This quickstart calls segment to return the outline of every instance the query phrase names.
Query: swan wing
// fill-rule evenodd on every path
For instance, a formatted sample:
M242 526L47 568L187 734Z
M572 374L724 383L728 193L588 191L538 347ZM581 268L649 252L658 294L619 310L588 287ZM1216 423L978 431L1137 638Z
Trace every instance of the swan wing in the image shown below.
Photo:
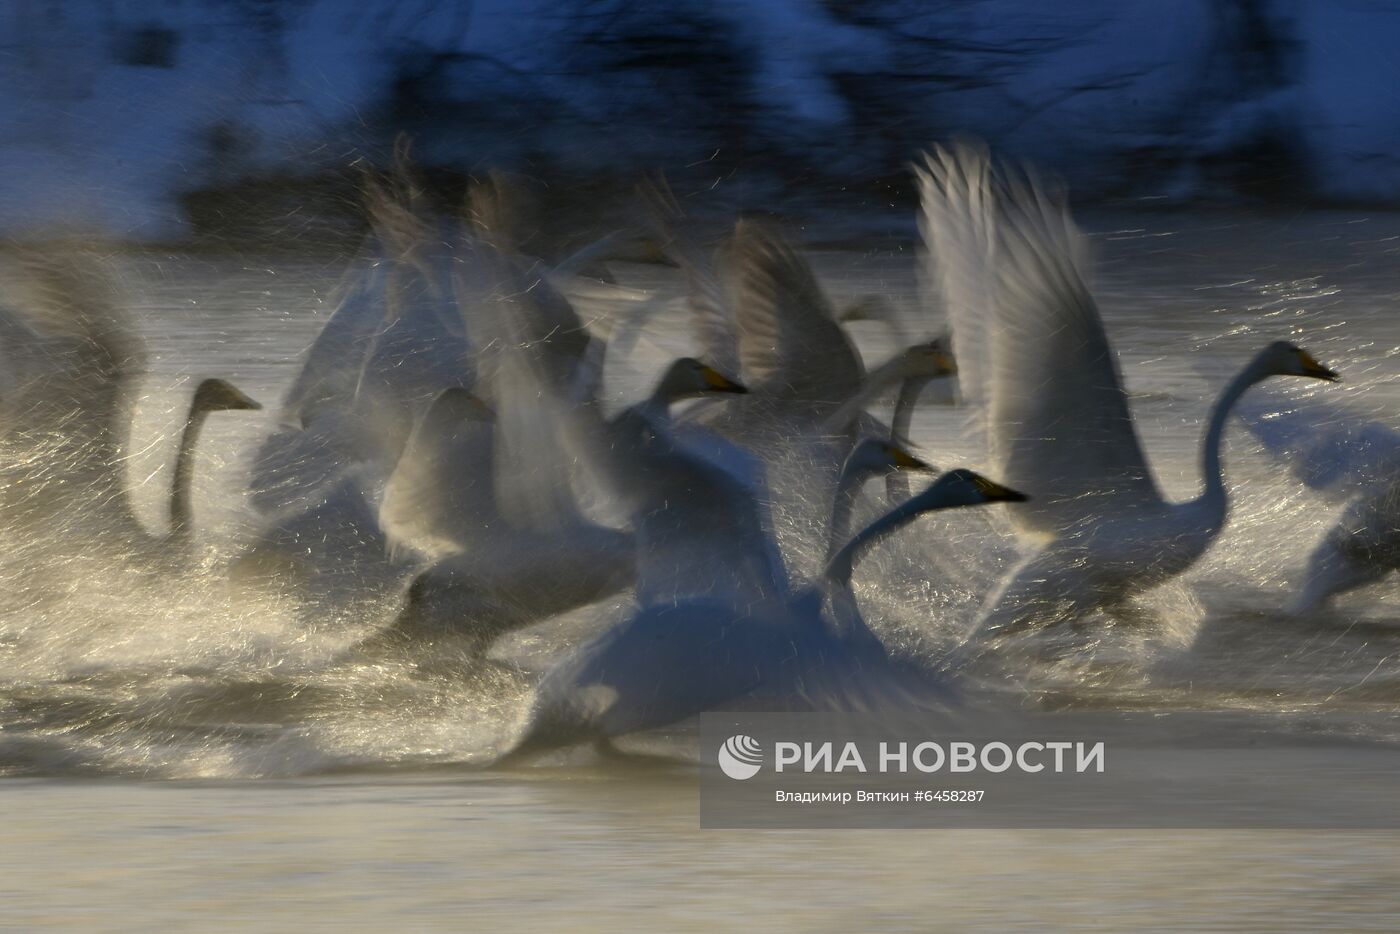
M18 274L8 283L10 304L1 314L5 325L0 330L8 390L0 403L6 440L22 445L31 442L47 452L44 468L76 473L90 471L119 486L139 381L145 372L146 349L136 327L119 304L113 285L115 272L104 259L89 253L26 254L21 254ZM24 468L24 458L15 467Z
M697 249L678 255L687 280L687 302L691 315L692 333L700 358L724 373L737 375L743 372L737 339L733 297L715 270L713 262L705 262L699 258Z
M938 295L950 329L950 337L957 364L957 381L960 398L969 409L970 428L987 449L987 402L991 389L991 331L984 318L995 295L996 214L991 192L991 165L983 151L961 144L951 149L936 148L915 169L921 196L920 228L924 245L920 279L926 305Z
M379 508L379 524L392 551L406 547L432 559L460 551L487 535L490 527L498 524L493 479L493 426L483 405L466 391L450 389L443 392L418 422L384 489Z
M764 226L743 220L736 227L730 250L729 263L736 287L735 319L742 370L750 389L773 397L811 402L839 404L860 390L864 372L858 353L836 319L833 310L810 267L788 239Z
M283 421L288 424L306 423L322 405L337 406L353 396L359 377L359 371L374 335L381 324L384 314L384 269L381 263L347 276L340 301L304 354L301 369L283 401Z
M973 269L951 270L942 281L955 283L946 295L960 367L966 358L976 380L971 395L986 425L989 459L1001 480L1029 494L1032 500L1012 513L1012 519L1025 534L1057 534L1106 510L1160 504L1161 498L1147 465L1130 413L1118 366L1087 282L1087 247L1061 199L1052 196L1029 174L993 174L984 152L963 147L936 151L926 162L922 180L926 235L941 268L971 263Z
M754 604L781 599L790 587L785 562L775 539L764 462L713 431L690 426L678 429L648 421L644 424L628 423L627 431L614 431L615 444L634 448L628 456L633 466L623 474L623 488L630 488L639 549L637 594L640 603L673 602L679 597L718 597Z
M523 745L559 746L601 735L610 737L667 726L720 707L760 687L773 657L779 630L773 623L721 601L696 600L645 607L626 621L579 648L548 672L540 682Z
M540 530L576 527L581 519L577 487L581 486L578 442L602 429L594 400L601 377L604 344L591 336L568 302L535 267L498 252L494 258L499 288L478 312L489 340L489 393L495 412L495 492L502 515L519 526Z
M1333 401L1317 398L1311 394L1289 392L1268 386L1256 386L1235 409L1244 424L1274 457L1287 464L1293 477L1309 487L1341 499L1350 498L1361 486L1394 482L1400 475L1400 432Z

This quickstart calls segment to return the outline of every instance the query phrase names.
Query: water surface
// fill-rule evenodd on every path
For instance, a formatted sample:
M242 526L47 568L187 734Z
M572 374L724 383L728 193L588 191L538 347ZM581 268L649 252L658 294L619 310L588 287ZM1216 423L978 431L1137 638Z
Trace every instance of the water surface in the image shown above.
M692 765L626 768L596 764L481 772L522 712L530 677L504 669L468 674L432 653L363 658L350 647L393 613L393 599L326 606L227 584L215 570L169 580L113 570L89 554L44 563L21 541L0 564L0 797L7 845L0 852L0 927L123 930L214 927L457 930L512 923L542 930L695 929L749 926L778 930L947 929L1391 930L1400 909L1400 836L1282 832L700 832ZM1185 498L1198 491L1198 441L1215 389L1259 346L1278 337L1298 341L1347 380L1326 390L1395 422L1400 402L1400 217L1337 213L1261 217L1143 213L1087 216L1101 261L1096 284L1152 464L1169 496ZM1400 579L1345 599L1332 612L1301 622L1281 615L1308 552L1336 511L1295 486L1236 428L1225 460L1236 507L1229 528L1188 579L1148 598L1160 627L1096 632L1036 658L988 691L1015 702L1166 709L1223 707L1283 725L1321 710L1393 713L1400 698ZM122 259L125 296L139 314L153 352L128 469L144 518L157 527L174 437L192 380L222 374L272 404L295 373L298 356L330 313L346 261L291 256L140 255ZM870 621L894 644L934 661L958 642L1010 553L984 521L928 520L875 552L857 579ZM197 474L197 511L212 570L252 528L241 494L249 453L276 418L273 411L211 419ZM814 255L820 272L841 299L879 291L909 312L911 338L938 332L936 315L917 313L912 242L875 236ZM617 402L635 396L669 355L690 350L678 311L668 314L607 379ZM625 612L621 601L526 631L499 650L532 668ZM916 421L916 440L939 465L977 462L955 408L927 407ZM613 328L617 294L590 288L578 304L603 333ZM853 325L867 359L880 361L895 345L877 322ZM624 286L679 290L670 272L624 267Z

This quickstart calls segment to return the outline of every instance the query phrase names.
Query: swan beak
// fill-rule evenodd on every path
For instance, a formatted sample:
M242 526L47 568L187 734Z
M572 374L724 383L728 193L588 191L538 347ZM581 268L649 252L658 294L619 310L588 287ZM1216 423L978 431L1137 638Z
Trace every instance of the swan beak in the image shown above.
M748 393L747 388L735 381L730 379L712 367L702 366L700 371L703 378L711 391L741 394Z
M903 448L892 444L887 446L890 454L891 462L897 469L906 470L932 472L932 466L911 454Z
M988 502L1024 502L1030 499L1027 495L990 480L977 474L972 481L978 490Z
M1311 354L1304 350L1298 350L1298 356L1302 371L1301 375L1326 381L1335 382L1340 379L1339 374L1318 362Z
M934 366L942 375L947 376L955 375L957 372L956 362L951 354L940 348L936 347L930 350L930 357Z

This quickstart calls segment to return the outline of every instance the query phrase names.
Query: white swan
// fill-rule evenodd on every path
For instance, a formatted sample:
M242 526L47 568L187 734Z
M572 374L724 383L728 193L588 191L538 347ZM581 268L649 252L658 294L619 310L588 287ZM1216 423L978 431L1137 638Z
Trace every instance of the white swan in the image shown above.
M742 220L722 253L721 273L706 273L693 248L678 254L691 282L691 304L697 339L717 360L735 359L751 395L720 412L703 412L704 422L751 449L762 459L769 474L775 525L782 548L797 567L815 572L822 555L827 507L844 459L861 435L900 439L902 433L870 417L865 410L895 385L902 387L894 421L907 430L918 393L929 380L952 373L952 359L937 342L915 345L868 373L807 261L787 238L767 225ZM890 478L891 493L900 493L900 481Z
M1291 613L1302 614L1319 609L1335 596L1379 581L1400 568L1400 433L1378 421L1368 420L1343 406L1276 393L1262 393L1239 412L1243 421L1269 452L1290 466L1293 476L1308 487L1345 504L1333 526L1312 551L1301 590L1289 608Z
M411 469L417 496L405 489L395 493L398 470L385 497L385 509L414 515L414 521L396 523L426 528L412 540L446 543L452 551L416 577L408 590L405 607L386 635L393 638L423 639L449 635L466 638L473 654L481 654L502 634L610 596L634 583L638 566L637 544L633 533L592 523L575 514L546 531L520 525L497 507L491 473L491 425L479 407L453 400L450 411L439 412L440 400L416 431L405 457L433 448L440 460L431 465L417 460L398 469ZM614 420L608 428L614 444L624 444L633 419L663 425L674 402L715 393L734 393L740 388L711 368L687 357L671 363L648 398ZM473 468L467 491L440 497L436 491L452 482L443 466ZM656 496L632 487L625 497L642 497L639 512L657 508ZM451 435L453 417L469 423L468 435ZM450 438L445 449L429 439L433 432ZM466 510L458 519L434 518L448 510ZM388 529L396 525L381 512L381 521Z
M472 351L458 306L459 268L456 240L410 193L395 195L373 186L367 194L376 258L368 268L351 272L339 304L304 355L301 369L282 402L278 428L256 451L250 481L250 501L260 513L271 515L306 505L303 498L324 499L323 488L340 485L342 470L353 465L381 486L394 466L415 420L446 387L472 386Z
M51 538L72 534L117 546L120 555L166 562L191 558L193 531L192 488L195 450L205 421L214 411L259 410L261 406L226 380L203 379L190 399L176 451L168 500L168 532L151 533L136 516L124 475L135 395L145 356L144 343L119 308L109 283L111 274L96 257L31 257L26 263L28 300L2 313L9 378L3 400L5 465L0 470L5 520Z
M266 439L254 458L249 499L263 518L260 532L241 565L244 572L288 576L325 594L395 584L411 567L391 550L377 520L384 489L401 456L415 422L446 389L473 386L477 365L461 303L480 300L493 281L471 234L446 223L425 206L421 188L401 150L394 175L385 184L368 180L366 197L377 258L368 269L353 273L344 297L305 355L301 371L283 401L279 429Z
M1221 439L1230 410L1250 386L1273 375L1289 375L1334 380L1337 376L1294 345L1281 341L1265 347L1219 395L1202 443L1204 492L1191 502L1169 503L1162 498L1143 455L1114 356L1087 283L1086 246L1061 200L1051 197L1032 176L995 172L984 152L968 147L934 150L919 173L923 204L923 231L953 331L964 396L977 405L988 444L989 463L1012 485L1027 492L1033 502L1010 515L1028 552L988 601L982 622L986 633L1004 631L1053 614L1078 615L1095 607L1112 607L1187 570L1205 551L1225 523L1228 499L1221 471Z
M465 389L445 389L417 423L386 485L379 506L378 521L391 550L406 548L433 561L488 543L493 530L503 525L494 495L494 412L480 399Z
M820 584L792 595L783 607L753 606L712 599L674 600L647 606L626 622L573 652L542 678L520 739L501 762L506 764L554 748L668 726L705 711L740 703L760 709L820 709L857 710L945 704L951 696L948 687L892 659L861 617L849 582L854 563L872 542L930 510L1023 498L1018 494L967 471L953 471L861 532L833 557ZM869 477L868 464L857 461L850 469Z

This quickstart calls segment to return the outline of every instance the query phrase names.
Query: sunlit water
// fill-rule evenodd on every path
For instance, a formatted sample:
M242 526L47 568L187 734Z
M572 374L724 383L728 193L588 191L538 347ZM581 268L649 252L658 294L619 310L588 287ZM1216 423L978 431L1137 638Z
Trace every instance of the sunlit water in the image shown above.
M253 527L241 497L249 453L269 428L299 355L329 314L345 262L293 256L139 256L123 259L127 299L139 310L153 354L128 472L145 520L158 528L174 439L192 382L209 374L232 378L271 411L215 415L200 449L196 504L208 569L179 576L155 575L68 550L52 555L41 542L15 542L0 564L0 769L6 845L0 852L0 925L24 931L50 923L117 930L218 923L454 930L515 921L536 929L698 928L1033 930L1074 924L1089 929L1390 929L1400 908L1400 838L1393 834L1057 832L700 832L692 766L624 768L594 763L483 773L523 710L530 676L506 669L470 672L434 651L365 655L353 646L395 612L396 594L328 605L225 581L219 569ZM1324 390L1393 420L1400 400L1400 217L1334 214L1250 218L1145 214L1086 217L1099 251L1098 293L1153 466L1171 497L1196 494L1199 438L1215 390L1260 344L1289 337L1344 374L1346 384ZM1323 709L1390 713L1400 699L1400 581L1394 578L1304 622L1281 616L1306 556L1336 509L1298 489L1236 428L1226 456L1233 520L1200 567L1144 602L1160 619L1149 627L1095 626L1004 659L980 689L996 702L1102 707L1231 709L1282 722ZM869 619L893 644L935 663L959 642L1011 553L984 518L928 518L874 552L856 578ZM814 261L839 298L881 292L908 311L912 338L936 333L939 321L916 314L913 246L904 238L867 237L865 249L822 249ZM512 636L496 653L530 668L626 612L621 601ZM664 313L608 381L616 402L637 395L667 356L690 351L679 315ZM938 465L976 464L955 408L926 407L915 422L921 450ZM880 361L895 345L878 322L852 326L868 360ZM620 300L591 289L578 304L607 334ZM671 273L620 267L622 283L640 289L680 289ZM838 225L812 235L850 238Z

